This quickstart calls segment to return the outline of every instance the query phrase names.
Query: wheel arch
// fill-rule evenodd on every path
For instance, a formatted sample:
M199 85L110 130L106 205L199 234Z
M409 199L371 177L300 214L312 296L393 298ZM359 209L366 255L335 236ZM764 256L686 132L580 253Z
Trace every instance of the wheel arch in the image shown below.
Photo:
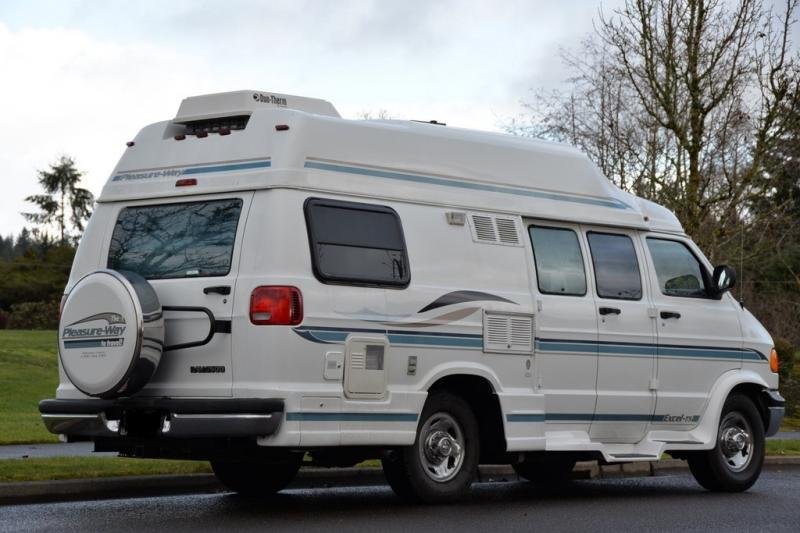
M480 462L491 462L506 452L506 439L501 404L495 388L486 376L475 373L454 373L441 376L430 384L427 389L429 396L438 391L445 391L459 396L468 403L477 420L480 443Z

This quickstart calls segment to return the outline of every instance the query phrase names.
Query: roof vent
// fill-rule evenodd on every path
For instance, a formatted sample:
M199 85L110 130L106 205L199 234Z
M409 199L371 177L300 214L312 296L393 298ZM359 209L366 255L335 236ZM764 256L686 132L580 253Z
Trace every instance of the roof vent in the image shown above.
M340 117L333 105L325 100L260 91L244 90L188 97L182 101L174 122L184 124L223 118L233 119L251 115L255 111L267 108L287 108L325 116Z

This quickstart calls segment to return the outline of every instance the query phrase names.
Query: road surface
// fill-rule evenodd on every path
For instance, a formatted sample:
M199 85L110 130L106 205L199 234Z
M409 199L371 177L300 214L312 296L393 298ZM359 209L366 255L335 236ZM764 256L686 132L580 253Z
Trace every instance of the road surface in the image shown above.
M12 506L0 507L0 531L155 531L172 533L179 531L294 531L313 532L370 531L435 532L564 531L607 531L617 533L625 531L789 531L797 533L800 522L800 468L764 471L758 483L748 492L740 494L714 494L703 491L687 473L654 477L576 481L557 491L543 491L521 482L475 484L470 499L462 503L446 506L409 505L398 500L387 486L290 490L271 500L246 499L230 494L212 494Z

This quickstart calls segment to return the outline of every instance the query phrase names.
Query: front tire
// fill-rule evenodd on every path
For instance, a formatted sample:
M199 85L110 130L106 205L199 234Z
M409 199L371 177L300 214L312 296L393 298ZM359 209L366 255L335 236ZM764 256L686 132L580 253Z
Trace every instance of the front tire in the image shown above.
M463 497L468 491L476 473L479 456L479 439L477 421L469 406L461 397L445 392L435 392L429 396L419 422L416 439L412 446L391 451L382 459L383 469L388 482L397 495L406 500L432 503L453 502Z
M749 489L759 477L763 465L765 450L765 441L763 421L756 407L748 397L741 395L733 395L727 399L722 409L715 447L711 450L691 453L687 458L691 472L699 484L708 490L722 492L740 492Z
M250 496L269 496L285 488L295 477L301 465L302 454L290 454L284 458L267 461L251 461L219 460L211 461L212 470L218 479L228 488L240 494Z

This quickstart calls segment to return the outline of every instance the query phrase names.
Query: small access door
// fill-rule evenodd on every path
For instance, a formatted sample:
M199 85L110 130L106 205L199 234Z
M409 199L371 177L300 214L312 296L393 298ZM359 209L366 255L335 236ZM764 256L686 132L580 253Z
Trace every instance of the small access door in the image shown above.
M108 266L113 269L134 271L146 278L154 288L164 309L165 323L165 350L156 374L140 395L197 396L230 396L232 384L231 322L241 238L252 196L251 192L176 199L165 201L130 204L120 210L109 245Z
M590 251L595 290L595 309L598 320L598 348L597 403L590 433L591 438L605 442L634 443L642 439L655 409L655 393L651 390L656 369L655 327L646 286L645 256L635 233L616 229L582 227Z

